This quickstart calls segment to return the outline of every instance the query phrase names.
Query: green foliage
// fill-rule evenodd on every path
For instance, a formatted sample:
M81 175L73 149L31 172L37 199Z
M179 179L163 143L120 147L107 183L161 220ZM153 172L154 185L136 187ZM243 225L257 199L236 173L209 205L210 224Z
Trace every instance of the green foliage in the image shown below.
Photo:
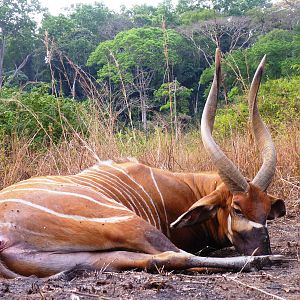
M164 48L164 34L163 30L159 28L150 27L144 28L133 29L119 33L114 40L107 41L99 44L97 48L90 56L88 60L88 65L96 64L100 66L98 73L99 80L103 80L109 78L116 84L120 83L120 71L125 82L132 83L136 76L137 68L147 72L154 72L156 76L156 81L161 81L164 71L164 63L165 59ZM178 33L173 30L167 30L168 50L169 64L176 67L177 64L182 63L184 58L179 56L180 48L186 48L185 41Z
M40 28L41 36L47 30L49 38L54 40L61 50L75 63L79 65L84 66L89 55L96 45L97 44L97 40L94 34L90 30L80 26L72 19L63 15L55 16L48 15L44 17L41 29Z
M224 81L228 91L235 87L237 87L241 95L250 85L250 81L262 57L266 54L267 58L267 62L264 75L262 80L271 79L276 79L282 77L289 77L299 75L300 43L300 34L294 31L276 29L260 37L256 43L251 48L235 50L231 53L225 55L222 66L222 72L224 75ZM214 65L211 68L207 69L201 74L200 83L206 85L212 81L214 70Z
M203 8L202 9L187 11L181 14L180 17L181 23L187 25L198 22L203 21L205 21L213 19L219 16L219 14L215 11L211 9L207 9Z
M211 67L206 69L202 72L202 73L200 77L200 84L206 84L211 81L214 75L214 66Z
M145 109L147 113L147 120L151 122L153 115L149 108L153 107L163 113L170 109L169 94L170 84L161 84L167 81L178 80L176 86L177 112L185 114L200 113L213 76L214 67L205 69L212 61L216 40L220 41L221 49L225 51L222 64L223 77L229 103L238 103L244 93L249 87L252 76L263 55L267 53L267 63L263 82L275 79L287 78L291 81L300 75L300 26L296 25L299 19L298 2L279 11L275 6L269 10L270 0L180 0L175 8L170 0L163 0L158 6L146 5L138 5L130 9L124 8L120 14L110 11L103 3L81 4L70 7L60 16L52 16L48 13L43 16L40 30L38 32L34 16L42 11L38 0L4 0L0 7L0 86L9 87L23 85L29 87L28 83L37 81L56 84L66 96L71 94L71 86L74 86L76 97L85 98L88 91L83 79L67 58L79 66L89 79L93 80L98 74L98 81L109 85L110 99L114 99L113 113L119 116L117 121L127 122L126 110L118 110L124 104L122 96L125 89L134 124L140 116L140 109ZM51 50L51 66L53 71L50 76L49 65L45 64L46 51L42 41L45 29L55 45ZM245 108L239 107L240 117L234 116L234 112L226 112L231 117L222 116L224 124L233 119L234 127L244 123L242 116ZM265 110L284 117L274 99L275 103L267 102ZM37 100L36 106L44 99L52 103L47 93L38 92L42 98ZM15 103L27 97L22 93L14 98ZM164 19L167 30L161 30L161 24ZM288 82L278 81L278 85L289 85ZM53 111L49 108L50 116L55 119ZM23 65L14 77L15 69ZM143 98L146 102L145 107L141 103ZM33 99L39 98L32 92ZM294 115L289 111L287 118ZM95 88L104 86L95 84ZM237 17L228 18L229 14ZM55 134L56 141L60 134ZM43 103L46 109L48 104Z
M7 72L5 75L7 79L4 85L5 87L9 87L20 86L22 84L26 84L26 83L28 80L28 78L24 72L20 71L17 75L18 76L12 76L14 75L14 71L9 71L11 72Z
M156 7L150 5L144 4L140 5L134 5L131 10L127 10L123 13L126 15L131 19L134 25L138 27L149 26L153 26L156 22Z
M189 11L196 10L200 8L201 8L201 1L195 0L178 0L176 8L176 11L181 14Z
M1 1L0 12L0 29L1 27L0 35L8 36L12 36L17 33L21 29L25 27L34 30L36 24L34 20L33 21L33 16L40 12L40 4L38 0L7 0L5 1Z
M78 103L71 99L57 98L48 94L48 86L43 86L38 88L34 88L31 92L20 92L14 89L3 88L0 93L0 140L5 136L19 135L18 136L35 137L35 145L38 145L45 141L59 143L63 138L68 136L68 132L75 130L79 132L86 133L86 129L82 124L81 119L87 116L88 107L86 103Z
M41 42L39 41L37 36L33 28L24 27L19 30L18 34L14 35L10 35L6 37L6 41L4 61L4 66L6 71L10 71L15 70L16 66L20 65L26 57L28 55L33 55L36 50L41 46ZM29 63L24 69L26 73L30 76L32 71Z
M262 8L262 9L270 6L272 1L268 0L212 0L213 6L216 10L223 13L224 14L237 16L238 15L243 15L252 9L257 8Z
M236 86L232 88L228 93L228 95L227 95L230 102L233 102L237 100L239 93L239 91L237 87Z
M269 80L261 86L259 96L259 110L262 117L268 126L275 131L284 132L291 124L300 120L300 97L299 92L300 80L300 76L297 76L290 79L283 78L274 80ZM236 104L224 108L218 109L214 129L218 136L227 136L233 131L244 132L247 125L249 112L248 109L247 100L245 96L241 97L237 97L238 101Z
M228 136L232 134L232 132L240 132L240 133L244 132L247 125L248 117L248 106L245 99L240 97L238 103L227 107L217 109L217 115L215 121L214 127L214 131L216 135L221 137Z
M159 27L161 26L163 20L169 25L173 25L178 24L178 20L177 15L174 8L171 0L164 0L159 3L157 7L150 5L145 4L132 6L134 7L130 9L125 8L123 14L130 18L135 26L136 27L152 26Z
M178 23L177 20L177 15L175 14L175 10L172 3L172 0L163 0L158 4L157 8L157 12L156 21L157 25L161 25L163 18L167 24L172 24L174 25Z
M99 2L95 2L93 5L89 4L77 4L74 8L70 15L70 19L75 23L78 29L85 29L89 30L92 34L96 35L100 33L100 28L108 22L110 18L112 18L113 14L103 3Z
M5 1L1 1L0 10L0 89L3 83L3 75L4 71L10 71L16 67L14 66L21 64L26 57L35 47L36 37L35 32L37 24L34 20L34 17L41 12L40 4L38 0L7 0Z
M300 96L299 92L300 80L300 76L295 76L291 78L282 78L274 80L269 80L264 84L262 85L260 93L262 97L260 108L261 113L264 115L268 123L278 128L283 128L296 121L300 121Z
M47 31L50 38L54 40L57 44L61 40L65 39L66 36L76 28L75 22L68 17L61 14L57 16L53 16L49 14L45 15L42 21L42 25L40 31L42 36L46 30Z
M299 62L300 52L300 34L292 31L286 30L282 30L276 29L265 35L261 37L253 47L249 49L249 56L252 68L253 68L253 61L257 60L265 54L267 55L268 63L267 61L266 74L271 78L278 78L282 76L291 75L295 75L291 67L294 63Z
M154 92L155 102L159 107L160 105L160 111L170 110L170 98L171 98L173 102L173 107L172 105L173 110L175 109L174 104L174 100L176 96L176 107L177 113L186 114L190 113L189 112L189 100L191 96L192 90L187 88L183 86L177 81L174 82L162 84L159 89Z

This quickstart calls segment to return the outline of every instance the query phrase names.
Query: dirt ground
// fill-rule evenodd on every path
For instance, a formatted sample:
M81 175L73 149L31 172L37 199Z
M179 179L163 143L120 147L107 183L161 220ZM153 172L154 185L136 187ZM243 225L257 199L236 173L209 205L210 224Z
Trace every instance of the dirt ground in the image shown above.
M169 273L151 274L143 272L104 273L100 272L84 272L66 280L44 280L33 277L25 279L16 279L12 280L0 279L0 299L68 299L72 300L87 299L189 299L292 299L300 300L300 228L299 213L292 209L284 218L276 220L269 225L272 248L274 254L281 254L290 259L283 264L266 268L257 272L243 273L223 273L207 274ZM233 253L232 249L224 253Z

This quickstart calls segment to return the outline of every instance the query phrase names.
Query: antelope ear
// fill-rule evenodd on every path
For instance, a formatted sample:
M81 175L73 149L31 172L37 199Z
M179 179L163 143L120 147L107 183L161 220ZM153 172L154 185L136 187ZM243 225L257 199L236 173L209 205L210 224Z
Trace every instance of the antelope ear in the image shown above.
M209 195L202 198L195 203L184 213L180 216L172 223L170 225L171 228L181 228L187 226L193 225L205 221L215 215L217 211L218 206L217 202L218 204L218 194L214 192L213 193Z
M268 220L272 220L276 218L283 217L286 213L286 209L284 201L281 199L276 198L272 196L270 196L271 198L271 209L269 214L267 218Z

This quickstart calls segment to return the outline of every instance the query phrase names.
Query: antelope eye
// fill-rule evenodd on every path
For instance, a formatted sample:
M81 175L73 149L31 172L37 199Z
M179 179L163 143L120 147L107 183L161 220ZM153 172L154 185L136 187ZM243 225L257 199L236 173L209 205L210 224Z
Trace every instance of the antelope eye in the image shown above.
M241 210L237 208L233 208L234 213L239 216L243 216L243 214Z

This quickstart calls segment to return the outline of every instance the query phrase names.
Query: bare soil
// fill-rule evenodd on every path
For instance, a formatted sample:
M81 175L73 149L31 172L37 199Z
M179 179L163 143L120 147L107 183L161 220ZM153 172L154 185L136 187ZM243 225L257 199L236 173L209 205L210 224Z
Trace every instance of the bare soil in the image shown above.
M0 279L0 299L69 299L73 300L84 299L203 299L289 299L300 300L300 230L299 211L294 210L289 212L285 218L276 220L269 225L272 248L274 254L281 254L290 259L287 262L255 272L243 273L222 273L206 274L184 273L169 273L162 271L157 274L151 274L143 272L134 272L112 273L89 271L74 274L67 279L45 280L32 277L25 279L18 278L13 280ZM231 248L229 251L219 251L218 256L234 252Z

